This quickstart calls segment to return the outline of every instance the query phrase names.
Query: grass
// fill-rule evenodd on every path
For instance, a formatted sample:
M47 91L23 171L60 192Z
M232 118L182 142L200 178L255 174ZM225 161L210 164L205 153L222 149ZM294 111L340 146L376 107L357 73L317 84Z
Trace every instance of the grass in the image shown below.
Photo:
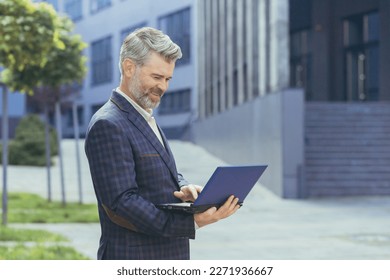
M62 244L68 242L64 236L43 230L22 229L0 226L0 260L72 260L89 259L71 247ZM8 193L8 223L90 223L99 221L97 207L95 204L67 203L64 207L61 202L49 202L45 199L35 194L27 193Z
M19 244L13 247L7 246L0 246L0 259L7 260L80 260L89 259L84 256L71 247L67 246L58 245L48 246L41 244L36 245L32 246L27 246L23 244Z
M43 230L20 229L16 229L8 227L0 226L0 241L4 241L27 242L59 242L68 241L66 238L60 235L56 234Z
M42 230L20 229L16 229L8 227L0 226L0 260L78 260L89 259L78 252L73 248L59 244L57 242L67 242L68 240L61 235Z
M91 204L67 203L64 207L61 202L50 202L36 194L26 193L8 193L8 222L11 223L92 223L99 222L97 207L95 204Z

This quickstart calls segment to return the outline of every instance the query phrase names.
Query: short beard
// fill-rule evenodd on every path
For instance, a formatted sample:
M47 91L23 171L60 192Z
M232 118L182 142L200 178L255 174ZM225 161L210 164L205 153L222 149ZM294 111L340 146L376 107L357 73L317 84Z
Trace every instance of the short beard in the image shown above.
M150 90L143 92L139 83L139 77L138 79L139 73L137 68L135 75L131 78L131 80L129 84L129 90L135 99L135 100L140 106L146 110L152 110L158 107L160 103L160 101L156 102L154 102L149 98L149 94ZM160 99L161 101L161 96Z

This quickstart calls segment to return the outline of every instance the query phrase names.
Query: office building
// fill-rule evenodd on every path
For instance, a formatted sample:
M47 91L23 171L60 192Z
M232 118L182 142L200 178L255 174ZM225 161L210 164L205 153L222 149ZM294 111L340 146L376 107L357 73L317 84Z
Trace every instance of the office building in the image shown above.
M390 194L389 156L390 146L388 135L390 128L390 97L388 76L390 64L390 0L363 1L334 0L220 0L214 1L202 0L199 6L199 117L193 127L193 139L231 164L268 163L270 168L264 174L263 183L275 193L282 197L309 197L316 196Z
M270 165L261 180L264 185L279 196L289 198L336 195L390 194L389 155L390 143L387 136L390 122L389 107L390 34L390 0L192 0L152 1L110 0L50 0L57 9L69 15L76 23L76 30L89 45L85 52L88 58L89 71L79 94L75 96L82 134L91 116L108 98L111 90L119 84L119 71L117 64L120 44L126 34L135 28L146 25L162 29L183 48L184 57L177 64L174 78L167 93L155 114L161 126L170 138L189 139L202 146L231 164L245 164L264 163ZM63 133L71 138L73 131L70 110L64 114L68 121Z

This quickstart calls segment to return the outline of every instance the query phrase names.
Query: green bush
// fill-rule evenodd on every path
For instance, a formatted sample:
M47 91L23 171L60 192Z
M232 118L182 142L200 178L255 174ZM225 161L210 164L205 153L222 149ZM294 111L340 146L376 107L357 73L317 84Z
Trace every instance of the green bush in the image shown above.
M15 138L9 142L9 164L14 165L21 165L42 166L46 165L45 142L45 125L37 115L28 115L21 120L15 131ZM58 147L56 139L57 137L55 130L50 127L50 139L51 155L53 156L58 154Z

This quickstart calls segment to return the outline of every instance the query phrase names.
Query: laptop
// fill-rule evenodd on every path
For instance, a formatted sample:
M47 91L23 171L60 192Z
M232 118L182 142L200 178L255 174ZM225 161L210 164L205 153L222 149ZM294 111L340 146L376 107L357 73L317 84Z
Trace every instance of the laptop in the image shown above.
M267 165L258 165L254 166L231 166L217 167L216 169L204 187L202 191L194 202L170 203L156 205L157 208L165 210L182 211L192 214L203 212L212 207L220 207L227 199L231 194L239 198L239 204L243 205L244 200L253 187L256 183L267 167Z

